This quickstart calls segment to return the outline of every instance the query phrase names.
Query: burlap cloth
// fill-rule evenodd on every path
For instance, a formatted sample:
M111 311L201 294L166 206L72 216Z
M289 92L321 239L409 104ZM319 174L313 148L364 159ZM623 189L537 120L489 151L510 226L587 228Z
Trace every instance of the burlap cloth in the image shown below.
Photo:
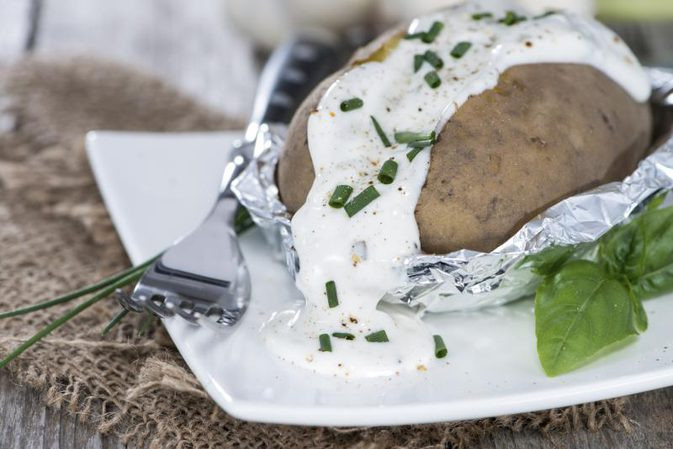
M153 78L113 64L82 59L57 62L25 60L12 67L1 69L0 112L0 311L50 298L101 278L129 264L94 184L83 148L83 134L90 129L169 131L214 130L241 126L241 121L224 117L197 104ZM7 368L16 381L43 391L45 401L55 406L63 406L95 425L100 432L116 432L127 442L158 448L313 448L464 447L498 428L552 432L586 428L594 430L606 426L623 429L630 427L623 398L550 411L474 421L434 425L348 429L297 427L248 423L229 417L210 400L195 379L159 325L143 337L137 337L138 316L129 317L107 337L101 337L100 330L118 308L112 299L94 307L58 330ZM4 354L66 309L67 305L0 322L0 354Z

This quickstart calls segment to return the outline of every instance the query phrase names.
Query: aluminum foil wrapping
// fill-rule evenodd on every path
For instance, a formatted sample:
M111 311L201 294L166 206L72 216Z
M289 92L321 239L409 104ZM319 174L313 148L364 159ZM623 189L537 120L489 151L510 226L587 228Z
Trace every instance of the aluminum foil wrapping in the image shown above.
M518 266L524 257L554 245L566 245L594 241L614 226L627 219L654 195L663 190L673 189L673 136L655 149L632 174L621 182L610 183L563 200L543 212L527 223L515 234L492 252L486 253L468 250L462 250L440 255L418 255L407 259L400 271L400 284L383 298L391 302L403 302L424 312L443 312L467 310L504 304L533 294L538 281L531 272ZM280 200L275 180L276 166L283 147L285 129L262 125L258 134L254 160L235 182L233 188L240 201L250 212L255 223L261 228L277 256L284 258L290 272L294 277L299 269L299 261L293 246L289 214ZM659 106L668 105L673 99L673 71L652 68L648 69L653 89L652 101ZM671 114L660 108L658 121Z

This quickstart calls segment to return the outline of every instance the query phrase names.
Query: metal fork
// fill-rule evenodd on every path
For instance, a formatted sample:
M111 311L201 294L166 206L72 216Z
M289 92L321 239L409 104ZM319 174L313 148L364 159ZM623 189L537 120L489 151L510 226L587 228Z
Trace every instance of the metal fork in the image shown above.
M301 36L288 42L273 53L261 76L250 122L243 140L234 144L222 178L218 197L211 212L198 228L166 250L147 270L130 295L118 294L118 300L126 309L138 312L147 310L161 317L179 316L194 324L208 324L221 329L229 328L238 322L246 310L251 294L250 277L233 228L233 222L239 204L231 189L231 184L241 173L254 157L255 139L263 123L288 123L298 104L318 82L338 67L342 60L343 52L329 41Z

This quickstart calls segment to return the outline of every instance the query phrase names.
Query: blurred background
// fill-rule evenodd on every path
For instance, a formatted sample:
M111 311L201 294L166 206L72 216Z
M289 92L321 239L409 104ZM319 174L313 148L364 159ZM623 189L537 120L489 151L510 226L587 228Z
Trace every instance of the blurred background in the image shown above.
M58 58L74 55L85 55L123 63L157 76L219 111L238 117L246 117L250 111L259 70L270 50L296 29L335 33L355 44L389 25L457 0L166 0L0 0L0 67L28 54ZM594 14L623 37L645 64L673 66L673 0L519 0L523 7L538 11L557 8L568 8L583 14Z

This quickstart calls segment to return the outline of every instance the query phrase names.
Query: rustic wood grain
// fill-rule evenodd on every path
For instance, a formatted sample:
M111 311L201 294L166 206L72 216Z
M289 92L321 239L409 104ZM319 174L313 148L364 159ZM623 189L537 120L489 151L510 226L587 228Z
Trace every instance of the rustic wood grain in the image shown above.
M128 63L156 74L222 111L241 116L248 114L256 80L253 48L226 23L221 8L223 0L201 0L194 2L179 0L114 0L0 0L0 65L8 63L31 49L39 54L57 56L66 53L91 54ZM0 375L0 449L137 449L124 445L115 435L102 435L63 408L46 407L40 392L18 385L4 371ZM529 449L585 448L610 449L640 448L667 449L673 446L673 387L633 396L629 401L629 414L634 420L634 430L629 433L604 430L594 433L586 431L552 434L548 439L535 432L498 431L477 444L478 448ZM666 23L636 25L612 24L646 63L673 66L673 26Z

